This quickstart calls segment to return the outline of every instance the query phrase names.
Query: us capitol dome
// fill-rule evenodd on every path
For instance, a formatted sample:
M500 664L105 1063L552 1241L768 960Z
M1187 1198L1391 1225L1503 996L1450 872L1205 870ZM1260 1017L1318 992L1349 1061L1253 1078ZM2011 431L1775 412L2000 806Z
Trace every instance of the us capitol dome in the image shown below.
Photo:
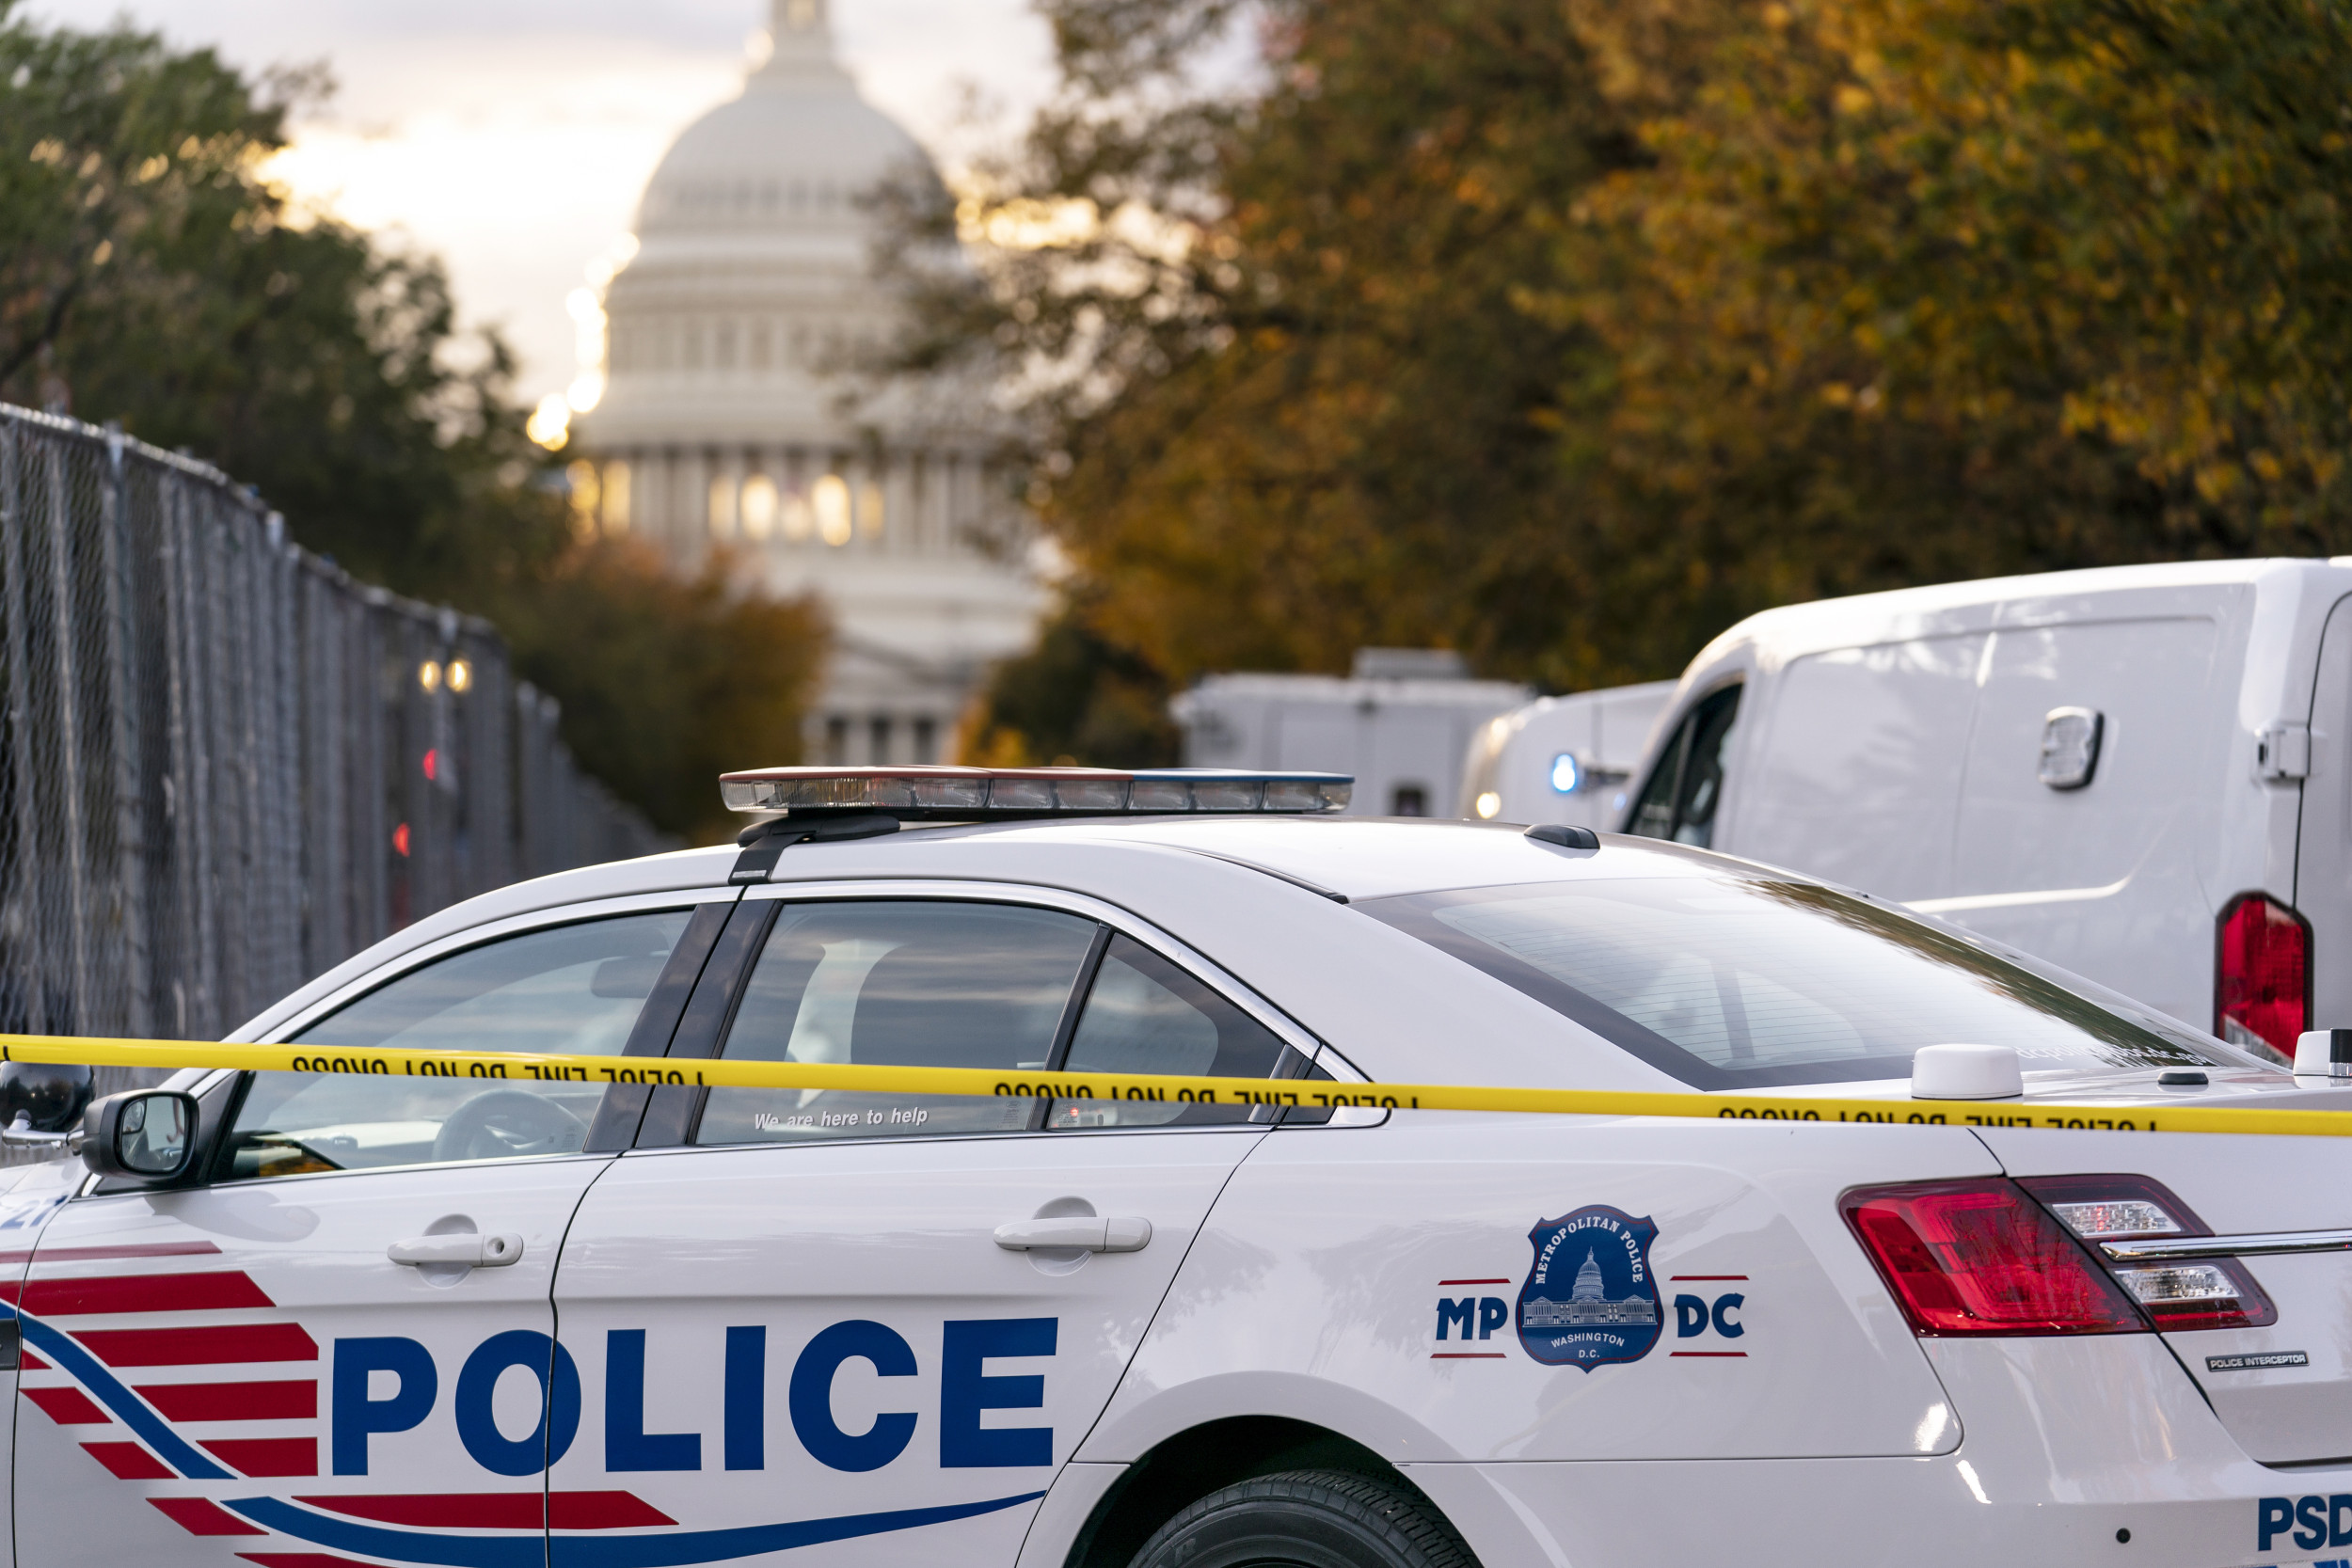
M1029 527L989 458L988 411L977 388L898 388L845 415L839 368L889 338L898 308L871 276L872 219L860 198L895 177L936 178L914 139L864 100L835 56L825 0L773 0L772 53L748 74L740 96L706 113L675 140L644 190L636 222L637 249L606 291L605 393L574 432L596 467L594 524L652 542L678 571L697 571L722 545L771 593L820 594L833 617L835 637L824 689L808 720L807 759L858 763L946 761L957 721L990 663L1030 641L1043 595L1024 560Z

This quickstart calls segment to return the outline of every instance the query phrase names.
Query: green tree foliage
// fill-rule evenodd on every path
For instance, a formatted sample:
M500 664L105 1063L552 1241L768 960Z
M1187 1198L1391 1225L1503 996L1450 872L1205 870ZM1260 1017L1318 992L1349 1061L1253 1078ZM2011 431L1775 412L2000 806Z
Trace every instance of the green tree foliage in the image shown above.
M2344 449L2352 342L2344 225L2352 12L2303 0L1050 0L1065 87L1013 154L980 171L951 221L982 247L977 275L908 267L931 332L907 356L934 363L960 342L986 343L1025 395L1041 511L1074 565L1072 616L1171 686L1216 667L1340 669L1358 643L1448 642L1486 670L1563 689L1671 673L1715 630L1764 605L1923 581L2188 555L2346 548ZM1205 90L1241 25L1261 69L1243 90Z
M503 628L524 672L564 703L564 736L581 762L672 832L718 834L712 751L691 736L720 736L725 764L789 760L821 654L823 621L810 604L775 604L728 590L719 578L675 584L642 552L578 541L548 456L528 441L511 390L513 356L495 334L460 335L446 274L433 259L392 253L344 224L294 207L262 173L301 95L326 90L317 71L248 81L206 51L178 52L148 33L40 28L0 1L0 399L61 408L212 462L268 496L300 541L366 579L486 615Z
M716 557L691 578L672 575L644 545L618 538L570 551L526 592L507 596L501 626L516 647L521 673L553 690L572 689L564 710L564 735L580 758L597 758L596 776L660 821L701 843L723 842L742 825L720 802L715 778L725 770L794 760L799 752L802 700L819 676L824 626L808 601L775 601L742 592L732 562Z
M1083 608L1068 605L1043 626L1034 648L1000 664L958 744L962 760L994 766L1022 767L1044 764L1126 767L1171 767L1181 759L1180 735L1167 709L1166 677L1131 651L1116 645L1093 629Z

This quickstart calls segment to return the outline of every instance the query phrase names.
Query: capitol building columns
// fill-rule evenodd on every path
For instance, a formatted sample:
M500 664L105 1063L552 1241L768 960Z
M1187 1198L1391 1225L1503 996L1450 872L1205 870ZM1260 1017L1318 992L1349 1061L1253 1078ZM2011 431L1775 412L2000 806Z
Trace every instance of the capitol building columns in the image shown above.
M720 546L745 579L777 594L814 594L824 601L835 631L831 665L803 737L806 761L947 761L958 721L990 662L1020 650L1032 637L1043 592L1022 562L976 546L976 537L1021 542L1030 527L987 467L994 435L983 398L939 386L882 396L845 420L830 367L889 333L897 306L868 274L872 232L859 197L889 179L932 178L914 140L864 101L835 59L823 0L775 0L772 54L748 75L741 96L712 110L681 135L648 184L639 209L636 252L606 290L606 392L575 433L596 474L597 526L644 541L680 573L699 572Z

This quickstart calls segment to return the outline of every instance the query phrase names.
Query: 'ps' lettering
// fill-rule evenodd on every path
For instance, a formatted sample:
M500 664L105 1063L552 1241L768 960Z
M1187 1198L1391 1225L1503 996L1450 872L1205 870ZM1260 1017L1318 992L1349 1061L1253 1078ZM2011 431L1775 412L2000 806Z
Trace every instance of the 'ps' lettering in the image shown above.
M2278 1535L2288 1534L2295 1546L2308 1550L2352 1545L2352 1493L2328 1496L2310 1495L2296 1498L2278 1497L2258 1499L2258 1552L2269 1553Z
M450 1409L460 1443L476 1464L497 1475L538 1474L570 1449L583 1417L582 1383L570 1352L542 1333L513 1329L485 1339L466 1357L455 1380ZM1044 1374L991 1372L990 1362L1054 1356L1057 1347L1057 1318L951 1320L942 1325L939 1370L939 1464L946 1467L1027 1467L1052 1464L1054 1432L1047 1426L983 1425L985 1413L1043 1408ZM794 1435L812 1459L848 1473L876 1470L901 1457L915 1437L919 1416L911 1410L884 1411L861 1433L845 1432L833 1412L834 1376L847 1362L864 1360L882 1378L915 1377L922 1371L914 1348L898 1331L866 1319L832 1323L810 1339L792 1364L786 1402ZM330 1379L329 1449L333 1474L367 1475L371 1468L371 1440L412 1432L426 1424L440 1398L440 1373L428 1348L411 1338L372 1337L336 1339ZM703 1468L706 1448L700 1432L647 1430L647 1333L642 1329L612 1329L604 1341L603 1454L607 1472L691 1471ZM766 1468L767 1326L726 1327L720 1386L720 1445L725 1469ZM538 1383L539 1422L527 1435L509 1436L492 1417L493 1394L502 1376L519 1368ZM1488 1332L1508 1319L1498 1302L1477 1304L1481 1326Z

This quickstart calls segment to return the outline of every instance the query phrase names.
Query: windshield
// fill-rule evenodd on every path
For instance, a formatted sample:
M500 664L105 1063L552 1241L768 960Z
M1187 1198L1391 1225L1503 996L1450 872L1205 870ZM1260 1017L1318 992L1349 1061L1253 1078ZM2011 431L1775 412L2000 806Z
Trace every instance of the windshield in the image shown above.
M1929 925L1816 884L1725 876L1599 879L1445 892L1367 900L1357 907L1481 969L1698 1089L1729 1089L1908 1077L1915 1049L1934 1043L1991 1043L2015 1047L2026 1071L2204 1066L2219 1057L2155 1019L2130 1020Z

